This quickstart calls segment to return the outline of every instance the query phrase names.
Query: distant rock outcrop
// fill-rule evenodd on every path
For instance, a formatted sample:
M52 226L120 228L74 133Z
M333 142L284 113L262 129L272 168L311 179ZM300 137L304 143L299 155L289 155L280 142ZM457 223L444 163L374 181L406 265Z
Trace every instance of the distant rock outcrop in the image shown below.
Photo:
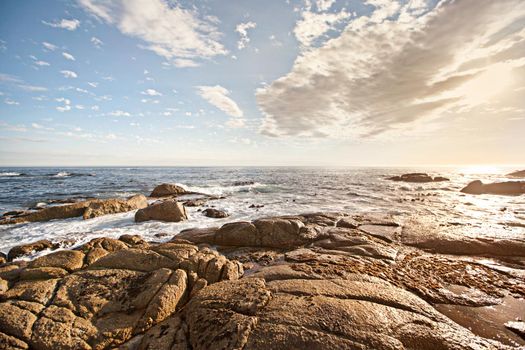
M485 184L483 184L480 180L476 180L471 182L465 187L460 192L471 194L484 194L507 195L520 195L525 193L525 182L516 181Z
M174 196L188 194L189 192L185 189L178 185L174 184L165 183L160 185L156 186L150 195L150 197L159 197Z
M521 171L517 171L507 174L508 177L521 178L525 178L525 170L519 170Z
M118 199L111 199L100 201L92 201L88 206L84 212L83 217L84 219L88 219L110 214L125 212L133 210L140 209L147 207L148 203L146 197L141 194L130 197L126 200Z
M434 177L434 178L429 175L425 173L407 173L409 174L404 174L400 176L397 176L389 177L388 180L397 181L408 182L419 183L438 182L449 181L449 179L445 177L439 176Z
M187 215L184 206L180 203L173 200L167 200L162 202L154 204L142 209L138 210L135 215L135 222L141 222L153 220L172 222L179 222L187 219Z

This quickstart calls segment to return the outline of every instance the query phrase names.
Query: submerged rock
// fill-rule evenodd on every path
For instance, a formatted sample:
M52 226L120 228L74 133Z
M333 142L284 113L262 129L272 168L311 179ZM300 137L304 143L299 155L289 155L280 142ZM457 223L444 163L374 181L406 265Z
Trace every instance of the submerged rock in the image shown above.
M135 222L142 222L152 220L172 222L177 222L182 221L187 219L187 215L184 206L180 203L173 200L167 200L162 202L154 204L142 209L138 210L135 216Z
M480 180L476 180L471 182L465 187L460 192L471 194L485 194L508 195L519 195L525 193L525 182L515 181L495 183L483 184Z
M176 196L190 193L180 186L173 184L171 184L165 183L160 185L156 186L150 195L150 197L157 197Z
M434 177L434 178L429 175L425 173L407 173L409 174L404 174L400 176L395 176L388 178L388 180L397 181L408 182L421 183L434 182L438 182L449 181L449 179L445 177L440 176Z
M211 218L225 218L229 216L229 215L227 212L220 210L212 208L207 208L209 209L206 209L202 212L203 214L204 215Z

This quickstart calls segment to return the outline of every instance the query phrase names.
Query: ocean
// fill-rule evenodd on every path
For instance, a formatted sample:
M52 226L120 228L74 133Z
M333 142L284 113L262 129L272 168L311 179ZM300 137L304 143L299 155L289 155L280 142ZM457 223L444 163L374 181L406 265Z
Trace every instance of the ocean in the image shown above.
M324 211L335 211L353 214L374 212L389 214L401 221L414 217L429 219L458 226L458 234L495 238L506 237L525 239L525 196L467 195L459 191L472 180L480 179L484 182L509 181L503 174L518 169L502 168L493 173L477 173L453 168L327 168L265 167L137 167L83 168L0 168L0 212L45 205L54 200L93 197L101 198L124 197L139 193L148 195L155 186L162 183L177 183L189 190L218 196L222 199L210 201L206 204L226 211L231 215L223 220L205 217L196 206L187 208L190 220L179 223L148 222L134 223L134 212L110 215L88 220L77 218L44 222L0 226L0 251L5 253L13 246L41 239L73 242L76 246L96 237L118 237L123 234L139 234L150 240L167 240L185 228L218 226L231 221L250 220L262 217ZM386 177L409 172L425 172L450 178L449 182L423 183L408 183L389 181Z

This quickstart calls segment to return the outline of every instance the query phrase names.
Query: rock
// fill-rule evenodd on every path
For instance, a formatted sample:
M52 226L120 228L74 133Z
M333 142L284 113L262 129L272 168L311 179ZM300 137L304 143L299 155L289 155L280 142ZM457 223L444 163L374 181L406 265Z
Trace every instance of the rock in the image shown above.
M119 237L119 241L121 241L131 246L134 246L147 244L147 243L141 236L137 235L124 234Z
M225 218L229 216L229 214L224 211L212 208L207 208L209 209L205 209L202 213L206 216L212 218Z
M190 193L180 186L173 184L171 184L165 183L160 185L156 186L150 195L150 197L156 197L175 196L182 195Z
M519 170L521 171L517 171L507 174L508 177L514 177L521 178L525 178L525 170Z
M330 348L419 349L489 349L493 347L491 342L476 336L468 330L452 322L413 294L380 281L364 282L362 278L326 280L278 280L270 282L255 278L229 282L222 282L209 286L193 297L184 312L188 328L188 339L192 349L220 348L273 349L305 348L318 349Z
M86 219L94 218L100 216L125 212L133 210L140 209L147 207L148 203L146 198L144 195L140 194L131 197L125 200L121 199L95 200L90 202L83 214L83 218Z
M253 181L236 181L232 183L232 186L248 186L253 185L256 183Z
M0 252L0 265L1 265L7 262L7 255L2 252Z
M203 206L207 201L207 199L204 199L200 198L202 199L197 199L189 200L184 202L183 205L187 207L192 207Z
M263 205L256 204L252 204L248 207L252 209L257 209L262 208L265 206Z
M84 259L84 255L81 251L67 250L63 250L45 255L38 258L30 262L28 266L29 268L50 267L55 267L64 269L68 271L73 271L79 269L83 266Z
M388 180L396 181L409 182L419 183L436 182L449 181L449 179L445 177L439 176L433 178L429 175L425 173L407 173L409 174L404 174L400 176L396 176L388 178Z
M506 323L505 322L505 327L506 327L520 336L524 339L525 339L525 322L523 321L510 321Z
M525 193L525 182L516 181L484 184L480 180L476 180L471 182L465 187L460 192L471 194L485 194L508 195L520 195Z
M7 256L9 262L19 257L30 254L34 252L38 252L47 249L53 249L57 247L49 240L40 240L35 242L27 244L16 246L11 249Z
M38 267L36 268L27 268L21 271L20 276L20 280L31 280L48 279L52 279L61 278L67 275L69 273L65 269L58 267Z
M151 205L143 209L138 210L135 216L135 222L142 222L151 220L155 220L171 222L179 222L187 219L187 215L184 206L180 203L173 200L167 200L162 202Z
M170 259L153 251L144 249L130 249L124 250L120 250L104 256L97 260L88 267L91 269L97 268L116 269L124 269L149 272L162 268L167 268L174 267L174 262Z
M145 207L148 203L143 195L137 195L126 200L118 199L107 199L103 200L97 199L90 200L55 206L47 207L37 211L11 218L0 220L0 224L13 224L27 222L49 221L56 219L64 219L82 216L86 219L108 214L123 212Z

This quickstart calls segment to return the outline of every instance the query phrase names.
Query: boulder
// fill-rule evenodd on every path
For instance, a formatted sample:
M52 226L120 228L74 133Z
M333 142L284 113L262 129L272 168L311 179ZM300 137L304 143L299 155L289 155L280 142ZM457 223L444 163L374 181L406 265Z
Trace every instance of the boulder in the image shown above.
M407 173L409 174L404 174L400 176L396 176L388 178L389 180L396 181L408 182L421 183L436 182L449 181L449 179L445 177L439 176L438 176L434 178L429 175L425 173Z
M147 207L148 203L146 197L141 194L140 195L136 195L124 200L125 199L119 199L97 200L91 201L85 210L83 214L83 218L86 219L94 218L100 216L125 212L133 210L140 209Z
M27 266L30 268L51 267L55 267L71 271L79 269L83 266L84 257L84 253L80 251L70 250L64 250L45 255L40 257L30 262Z
M471 182L465 187L461 191L462 193L475 194L484 194L507 195L520 195L525 193L525 182L519 181L501 182L497 183L483 184L480 180L476 180Z
M43 209L10 219L0 221L0 223L5 224L14 224L18 223L29 222L48 221L56 219L63 219L77 217L82 216L85 210L89 205L92 201L85 201L83 202L47 207Z
M57 247L50 241L48 240L40 240L35 242L12 247L7 256L7 261L11 261L19 257L30 254L34 252L38 252L47 249L53 249Z
M156 186L150 195L150 197L156 197L175 196L182 195L190 193L180 186L173 184L171 184L165 183L160 185Z
M167 200L160 203L154 204L142 209L138 210L135 215L135 222L142 222L152 220L172 222L179 222L187 219L187 215L184 206L180 203L173 200Z
M225 218L229 216L229 215L227 212L220 210L212 208L207 208L202 212L203 214L204 215L211 218Z
M519 170L521 171L517 171L507 174L508 177L523 178L525 178L525 170Z

